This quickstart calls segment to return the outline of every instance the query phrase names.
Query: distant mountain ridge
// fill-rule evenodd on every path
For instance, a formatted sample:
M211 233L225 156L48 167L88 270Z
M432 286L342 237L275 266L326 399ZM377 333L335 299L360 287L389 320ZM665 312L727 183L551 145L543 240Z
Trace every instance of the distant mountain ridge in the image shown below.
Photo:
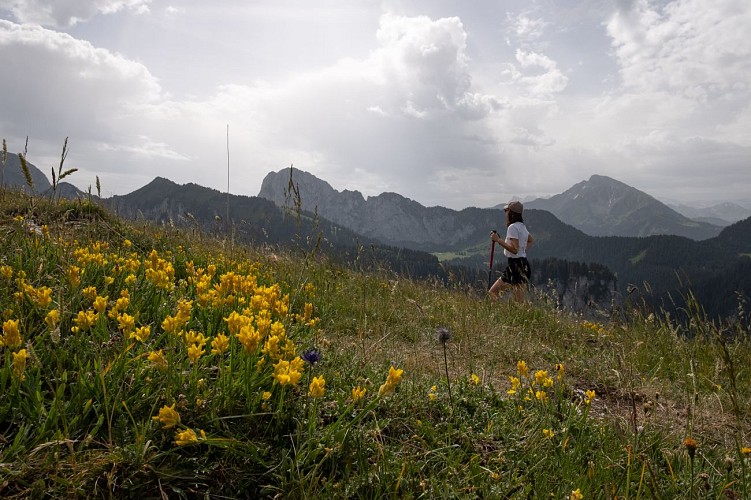
M592 236L556 217L550 210L530 208L534 203L525 203L525 222L537 240L530 259L557 259L605 266L617 275L619 292L623 294L633 286L650 290L651 297L643 298L656 309L662 307L675 309L690 288L701 303L711 304L710 314L726 317L733 314L737 304L736 291L751 298L751 231L745 232L751 224L750 218L723 229L689 220L648 195L608 177L595 176L591 181L579 184L555 200L572 213L581 210L578 221L589 220L594 228L598 214L604 222L619 225L619 232L630 228L637 236ZM350 224L373 237L434 253L445 252L455 254L444 261L478 269L487 264L490 228L500 229L504 219L502 210L473 208L456 211L440 207L427 208L413 201L392 193L364 199L359 192L348 192L343 196L325 182L308 173L292 170L292 182L303 208L313 210L345 226ZM279 204L291 204L290 169L267 174L259 194ZM649 235L667 229L691 234L693 238L670 234Z
M359 192L348 192L351 206L339 205L339 210L351 220L367 225L381 221L398 229L394 234L408 239L405 247L360 234L322 216L296 208L294 202L312 198L313 190L298 181L295 169L292 185L282 177L277 186L286 209L267 199L228 194L194 184L179 185L161 177L131 194L96 201L106 204L122 216L196 229L224 238L237 236L237 241L265 246L312 250L320 245L330 258L364 269L384 269L405 276L438 278L463 283L486 284L489 247L489 228L502 229L503 213L501 209L473 208L456 211L441 207L428 208L392 192L365 200ZM718 236L701 241L675 236L621 237L593 237L560 220L547 210L525 209L525 220L537 241L532 254L534 283L544 287L551 277L564 304L566 295L588 304L588 295L607 294L613 284L613 304L632 287L647 291L650 296L642 296L645 305L680 312L680 300L690 289L712 317L731 317L739 311L737 297L751 298L751 217L724 228ZM308 173L312 187L336 200L340 193ZM361 210L381 211L365 218ZM496 254L496 273L504 261ZM385 206L367 204L372 198ZM445 251L440 263L436 254ZM379 230L377 226L370 226L372 234ZM228 203L230 219L226 220ZM295 191L301 193L297 201Z
M443 251L454 248L473 234L499 224L503 220L488 223L467 217L477 209L457 211L442 207L425 207L416 202L395 193L385 193L365 199L359 191L337 191L326 182L309 173L296 169L287 168L277 172L271 172L264 179L258 196L272 201L281 206L288 202L290 173L299 193L303 210L316 211L322 216L353 230L391 244L432 251ZM639 237L658 235L675 235L697 240L707 239L718 235L723 227L689 219L647 194L609 177L594 175L588 180L577 184L565 192L547 199L538 199L525 203L525 207L549 211L562 221L592 236L616 236Z
M428 251L447 251L464 247L468 239L479 236L486 237L490 229L496 227L502 222L500 217L491 221L484 217L476 217L479 209L471 208L457 211L442 207L425 207L414 201L395 193L385 193L365 199L359 191L336 191L329 183L301 170L287 168L277 172L271 172L264 178L258 197L272 201L280 206L294 206L290 196L290 177L298 192L302 209L311 212L316 212L323 217L368 237L376 239L386 244Z
M684 204L667 203L668 206L685 216L695 220L709 223L720 226L727 226L744 219L751 217L751 209L747 208L736 203L726 202L707 206L691 206Z
M5 163L0 170L0 186L5 187L15 187L28 192L29 188L21 166L21 162L18 154L8 152ZM46 175L37 167L27 160L27 166L32 181L34 193L45 195L49 195L52 189L52 185ZM85 197L87 195L75 186L67 182L59 182L56 188L56 196L60 198L73 199Z
M718 235L722 228L716 225L690 219L645 193L607 176L593 175L589 180L578 183L562 193L546 199L540 198L526 203L525 207L546 210L552 213L562 221L575 227L592 236L617 236L640 237L659 235L673 235L682 236L695 240L704 240Z

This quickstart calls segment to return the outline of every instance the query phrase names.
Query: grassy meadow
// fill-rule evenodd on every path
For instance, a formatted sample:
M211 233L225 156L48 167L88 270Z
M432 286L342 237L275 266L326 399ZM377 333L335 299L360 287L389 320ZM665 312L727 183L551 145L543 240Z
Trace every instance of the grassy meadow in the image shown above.
M122 221L91 201L54 201L6 190L0 192L0 498L553 498L558 499L751 498L751 430L748 414L751 379L748 323L714 324L705 321L699 305L674 322L635 308L586 320L556 309L555 300L536 293L527 304L492 303L481 290L416 281L383 270L367 271L338 266L304 245L292 250L243 246L197 234Z

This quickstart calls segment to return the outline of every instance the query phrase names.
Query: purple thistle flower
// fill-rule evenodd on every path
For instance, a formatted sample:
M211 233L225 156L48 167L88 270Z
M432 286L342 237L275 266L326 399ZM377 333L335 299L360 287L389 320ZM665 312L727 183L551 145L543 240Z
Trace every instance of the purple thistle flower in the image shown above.
M321 358L321 355L318 350L314 349L309 349L302 354L302 359L307 362L312 366L319 362Z

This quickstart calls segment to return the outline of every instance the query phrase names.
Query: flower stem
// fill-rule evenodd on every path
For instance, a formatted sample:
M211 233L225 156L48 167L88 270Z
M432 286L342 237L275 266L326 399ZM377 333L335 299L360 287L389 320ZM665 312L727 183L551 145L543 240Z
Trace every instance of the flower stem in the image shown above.
M450 405L453 412L453 403L451 391L450 380L447 361L446 345L447 344L443 343L444 359L444 363L446 374L448 390Z

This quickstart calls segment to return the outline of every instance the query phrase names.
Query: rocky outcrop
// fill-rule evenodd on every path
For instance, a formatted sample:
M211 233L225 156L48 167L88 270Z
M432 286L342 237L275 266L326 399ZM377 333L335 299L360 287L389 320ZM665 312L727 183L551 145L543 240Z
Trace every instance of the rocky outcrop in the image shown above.
M488 228L493 227L493 222L487 220L487 215L479 218L470 208L459 212L443 207L425 207L415 201L394 193L385 193L365 199L359 191L337 191L326 182L306 172L288 168L281 171L269 173L264 180L258 196L272 201L278 205L293 208L299 205L302 210L317 213L322 217L358 233L378 240L386 244L416 249L448 249L454 246L466 245L467 241L476 236L486 235Z

